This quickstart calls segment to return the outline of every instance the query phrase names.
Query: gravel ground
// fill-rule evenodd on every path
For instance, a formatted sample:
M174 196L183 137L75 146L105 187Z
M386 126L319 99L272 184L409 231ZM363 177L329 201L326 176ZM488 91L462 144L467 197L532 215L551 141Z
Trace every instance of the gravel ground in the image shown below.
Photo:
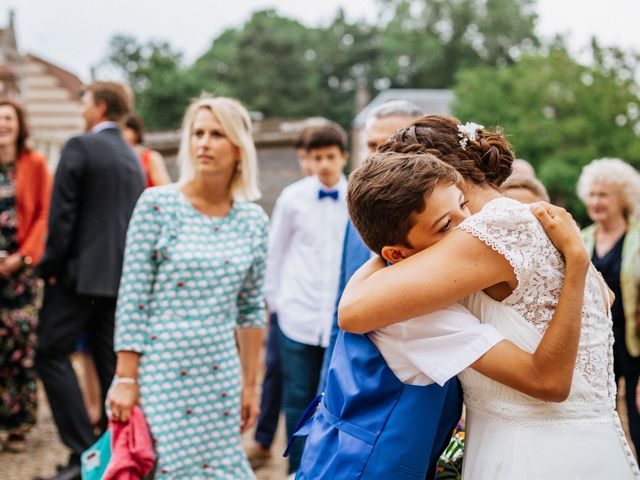
M40 387L40 396L41 400L37 425L27 438L27 451L20 454L0 451L0 480L30 480L37 476L46 476L54 473L56 464L65 463L68 453L67 449L61 444L42 389ZM273 450L273 457L264 467L256 471L257 480L286 480L287 461L278 454L284 450L285 444L283 423L282 418ZM626 411L622 398L623 390L618 391L618 405L623 425L626 428ZM244 445L249 445L253 438L253 432L248 432L243 438Z
M55 473L56 465L65 463L68 457L68 450L60 441L51 413L45 398L44 391L40 387L40 396L41 400L37 424L27 438L27 451L19 454L4 451L0 451L0 480L30 480L37 476L47 476ZM274 455L267 465L260 469L256 473L257 480L286 480L287 461L276 453L284 451L285 443L283 428L283 421L281 423L273 450ZM253 432L249 432L243 438L243 442L247 445L253 440Z

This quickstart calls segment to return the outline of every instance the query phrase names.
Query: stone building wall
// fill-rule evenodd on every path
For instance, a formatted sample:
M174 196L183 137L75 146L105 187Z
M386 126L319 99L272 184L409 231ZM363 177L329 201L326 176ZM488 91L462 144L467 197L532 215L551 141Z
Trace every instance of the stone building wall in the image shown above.
M47 157L52 171L57 165L62 147L69 138L82 132L84 124L81 113L80 96L82 88L82 82L74 75L34 55L25 55L23 65L23 87L22 98L27 110L31 132L31 142L34 148L43 153Z

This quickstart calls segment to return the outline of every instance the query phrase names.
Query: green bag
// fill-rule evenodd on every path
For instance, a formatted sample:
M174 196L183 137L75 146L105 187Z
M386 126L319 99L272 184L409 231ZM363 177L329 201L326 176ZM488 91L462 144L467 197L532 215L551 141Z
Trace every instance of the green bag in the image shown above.
M111 440L112 434L111 430L107 430L94 444L81 455L81 474L83 480L101 480L108 466L111 456Z

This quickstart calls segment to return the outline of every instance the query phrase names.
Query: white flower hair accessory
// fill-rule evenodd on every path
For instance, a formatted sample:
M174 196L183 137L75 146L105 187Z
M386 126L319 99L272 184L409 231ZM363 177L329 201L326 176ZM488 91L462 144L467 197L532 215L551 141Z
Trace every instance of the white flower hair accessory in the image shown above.
M472 122L467 122L463 126L461 123L458 127L459 144L464 151L470 141L472 142L476 140L478 130L483 129L485 126Z

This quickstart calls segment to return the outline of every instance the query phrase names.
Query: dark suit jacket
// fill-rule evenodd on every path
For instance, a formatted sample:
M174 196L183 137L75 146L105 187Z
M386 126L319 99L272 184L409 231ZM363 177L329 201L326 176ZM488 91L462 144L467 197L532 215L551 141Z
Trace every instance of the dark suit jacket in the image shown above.
M41 275L45 278L55 276L62 285L80 294L116 298L121 274L127 226L137 200L144 188L144 177L139 160L133 151L125 142L118 128L107 128L101 131L73 137L66 143L55 175L48 224L49 231L44 257L40 265Z

